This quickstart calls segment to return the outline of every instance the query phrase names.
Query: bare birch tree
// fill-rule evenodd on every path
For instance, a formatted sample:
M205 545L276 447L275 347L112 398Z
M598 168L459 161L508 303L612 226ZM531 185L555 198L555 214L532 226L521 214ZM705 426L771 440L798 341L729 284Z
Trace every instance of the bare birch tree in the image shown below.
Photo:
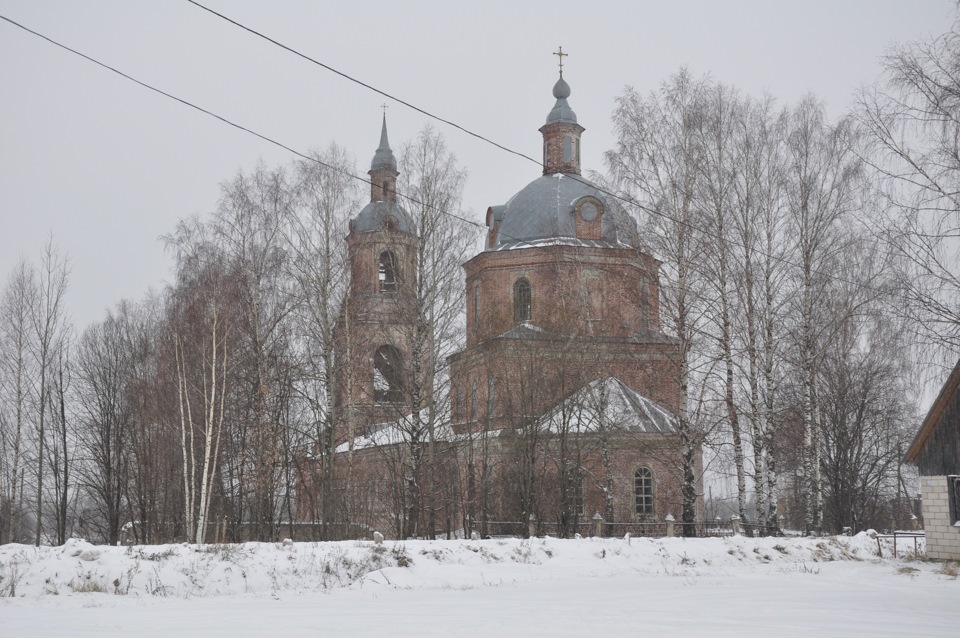
M883 84L865 89L860 96L856 117L866 135L867 146L864 155L882 188L889 210L885 235L886 243L904 263L901 278L911 328L928 344L945 353L947 367L953 367L960 342L960 271L958 267L960 225L960 103L960 17L946 33L936 37L895 47L883 59L885 78Z
M842 120L834 126L827 122L823 104L810 95L791 112L787 151L786 191L787 205L799 263L796 333L797 365L801 375L804 431L804 463L805 529L809 534L822 528L822 486L820 460L821 425L816 374L821 352L818 348L818 334L824 326L816 311L817 296L830 277L827 271L828 260L842 238L838 232L841 221L850 217L859 205L857 185L861 175L860 164L854 154L854 132L850 120Z
M401 179L399 191L413 219L419 240L417 248L415 306L411 311L408 339L411 349L408 390L411 415L407 433L409 449L406 472L409 499L407 519L412 527L409 531L433 537L440 505L438 498L442 491L438 472L436 431L448 413L449 384L445 358L457 350L463 339L464 284L461 269L463 257L476 240L476 232L462 219L461 196L467 173L458 164L455 155L448 149L443 135L426 126L414 141L404 144L401 150L399 163ZM427 515L422 522L426 529L420 529L422 513Z
M704 253L702 225L695 202L697 180L703 155L694 135L702 115L706 80L693 78L687 70L682 70L665 82L657 93L645 98L629 87L617 101L614 117L617 146L606 155L607 166L614 180L627 195L637 200L636 212L650 211L643 218L651 232L641 237L649 242L653 253L664 259L662 278L663 312L671 333L678 339L680 356L680 411L678 415L678 430L683 455L682 519L684 535L695 535L699 474L698 462L703 433L691 417L691 370L695 344L703 317L702 300L703 276L699 268Z
M31 352L33 335L30 322L30 312L35 281L35 271L25 260L20 260L5 286L0 307L0 378L3 401L0 405L0 413L4 460L3 521L3 541L16 542L22 538L22 525L25 504L22 499L24 483L25 448L32 403L30 395L35 373Z
M199 544L204 543L219 467L228 378L228 357L232 343L235 317L236 283L220 250L210 238L208 230L197 218L180 222L175 234L166 238L169 246L176 250L178 273L177 288L173 291L168 339L174 355L176 390L182 464L184 521L188 538Z
M293 254L287 265L295 286L295 332L300 351L300 374L297 384L297 393L305 405L307 420L302 433L317 443L315 457L319 462L319 474L313 474L313 464L303 466L300 472L311 474L309 484L319 485L318 503L311 514L322 523L322 540L336 538L330 524L335 520L350 521L349 503L337 498L337 446L346 433L337 431L342 419L336 411L335 392L336 367L334 329L348 285L349 269L345 267L345 243L346 225L350 214L359 209L359 189L356 181L346 175L356 172L354 162L343 149L333 144L324 151L311 154L316 161L299 161L296 168L297 196L287 223L286 243ZM343 491L349 494L351 473L346 471L343 478Z
M63 342L66 325L65 297L68 285L69 271L66 258L54 244L52 235L42 250L30 311L34 365L37 371L35 391L37 405L36 440L36 498L34 542L38 547L41 543L43 526L43 502L44 488L48 406L55 361Z

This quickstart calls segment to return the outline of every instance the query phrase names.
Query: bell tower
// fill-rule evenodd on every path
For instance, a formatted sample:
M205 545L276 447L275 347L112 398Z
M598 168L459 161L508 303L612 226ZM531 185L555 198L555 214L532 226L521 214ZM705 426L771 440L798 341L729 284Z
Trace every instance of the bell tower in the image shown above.
M571 96L570 86L563 78L563 57L567 56L560 47L554 54L560 57L559 70L560 76L553 88L553 93L556 103L548 115L545 124L539 129L543 136L543 175L559 173L581 174L580 151L581 134L585 129L578 124L576 115L566 100Z
M413 365L413 361L423 349L423 327L416 301L417 281L417 249L420 241L414 221L396 200L397 163L389 144L386 121L384 116L379 144L369 169L371 201L350 221L347 239L348 251L349 289L334 332L336 353L335 398L339 423L338 439L345 440L357 436L374 424L394 421L412 413L414 389L423 387L422 380L414 376L423 366Z

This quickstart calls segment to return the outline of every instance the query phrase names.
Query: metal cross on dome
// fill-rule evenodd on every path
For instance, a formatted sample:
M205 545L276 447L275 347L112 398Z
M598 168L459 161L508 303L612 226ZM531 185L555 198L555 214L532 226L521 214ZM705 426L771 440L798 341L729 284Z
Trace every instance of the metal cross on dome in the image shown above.
M560 75L562 78L563 61L563 57L568 56L568 53L564 53L560 45L557 52L553 52L553 55L557 55L559 58L559 67Z
M381 107L383 110L385 116L386 111L389 106L387 103L383 103L381 106Z

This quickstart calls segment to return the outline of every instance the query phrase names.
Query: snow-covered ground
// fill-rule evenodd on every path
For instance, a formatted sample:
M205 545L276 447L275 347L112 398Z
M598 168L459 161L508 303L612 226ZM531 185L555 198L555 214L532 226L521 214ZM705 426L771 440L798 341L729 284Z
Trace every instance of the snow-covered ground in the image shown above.
M0 546L0 636L163 636L212 638L250 636L487 636L731 636L960 636L960 583L954 566L907 559L878 558L876 542L863 534L852 538L706 539L543 539L521 540L370 542L117 547L93 546L75 539L62 547Z

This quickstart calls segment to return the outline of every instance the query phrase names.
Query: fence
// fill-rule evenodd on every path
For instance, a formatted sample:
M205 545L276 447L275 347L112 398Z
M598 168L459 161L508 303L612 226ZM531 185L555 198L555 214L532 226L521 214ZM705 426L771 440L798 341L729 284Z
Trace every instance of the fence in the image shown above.
M911 531L895 531L887 534L870 533L871 537L875 538L877 542L878 553L881 558L883 557L883 545L882 541L892 539L892 550L893 558L898 558L898 538L906 540L909 547L909 541L912 540L914 558L919 557L919 539L925 538L925 532Z
M750 523L743 524L738 519L706 521L700 521L690 524L668 519L660 521L638 521L609 523L596 516L565 523L557 521L473 521L469 529L452 530L450 536L445 530L437 530L436 538L452 537L457 538L469 537L473 531L485 537L510 537L551 536L560 538L593 537L623 538L628 534L632 537L663 537L676 536L701 537L724 537L739 534L746 536L783 535L779 530L766 534ZM278 541L284 537L297 541L348 540L371 538L374 530L370 525L347 523L324 523L317 521L274 522L270 525L242 522L233 522L222 519L208 523L206 538L207 543L229 543L251 541ZM121 544L129 544L143 541L134 525L121 532ZM167 538L178 538L172 531ZM390 531L381 529L384 534ZM902 537L907 533L898 533Z
M752 524L743 524L736 519L726 521L716 520L711 522L701 521L690 524L672 520L654 521L637 521L621 523L608 523L597 517L565 523L554 521L540 521L532 520L527 523L519 521L501 521L475 522L474 528L477 532L491 537L506 536L518 537L539 536L552 536L562 538L571 538L575 536L624 537L628 534L632 537L657 537L676 536L721 537L739 534L746 536L758 536L764 534ZM782 535L778 529L770 535Z

